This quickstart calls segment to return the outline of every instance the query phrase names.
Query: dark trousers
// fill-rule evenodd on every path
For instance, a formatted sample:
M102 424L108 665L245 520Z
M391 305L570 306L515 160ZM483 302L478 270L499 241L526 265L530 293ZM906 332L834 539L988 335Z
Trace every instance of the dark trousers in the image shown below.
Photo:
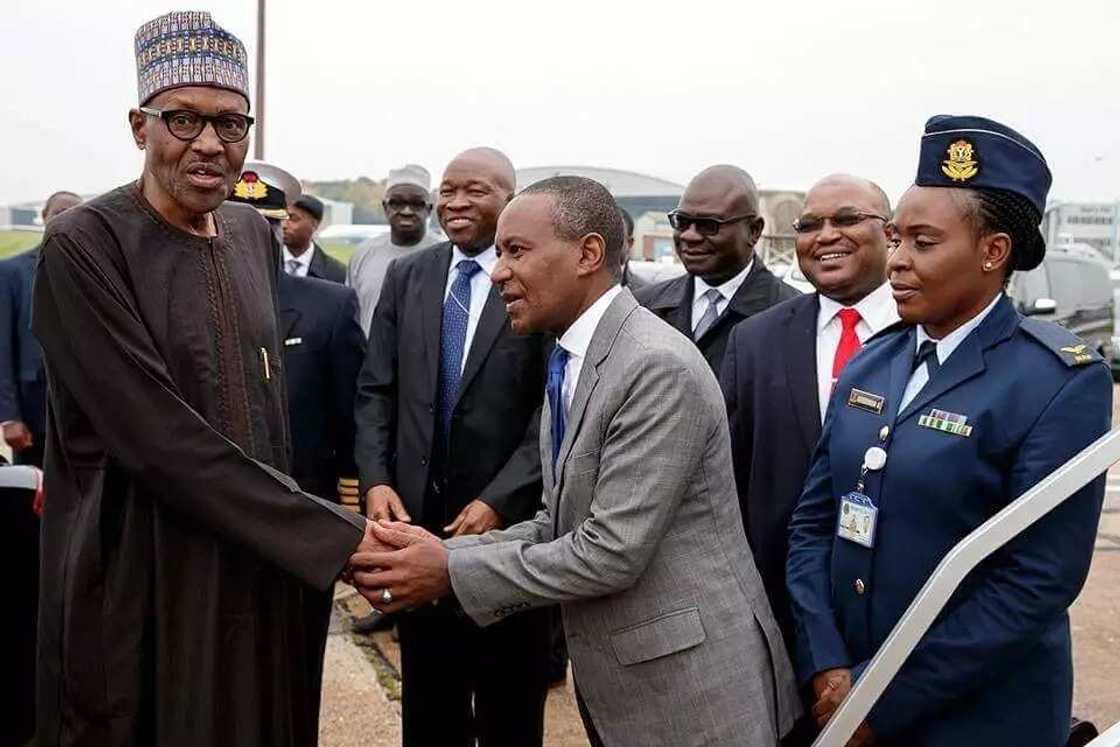
M5 608L0 620L0 640L3 646L3 663L0 667L0 683L5 694L0 700L0 745L21 745L33 737L35 729L36 652L37 611L39 580L39 519L32 510L33 491L0 488L0 554L6 574L4 598Z
M535 610L519 614L482 629L446 601L436 606L429 606L398 616L401 653L403 746L408 747L469 747L477 737L479 747L532 747L543 743L544 708L547 691L547 660L549 645L548 610Z

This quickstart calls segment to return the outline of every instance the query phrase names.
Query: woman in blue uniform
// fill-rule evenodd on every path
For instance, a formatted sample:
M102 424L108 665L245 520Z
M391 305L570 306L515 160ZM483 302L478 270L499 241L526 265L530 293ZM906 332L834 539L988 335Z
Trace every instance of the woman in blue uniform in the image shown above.
M1019 315L1004 292L1011 273L1038 267L1046 248L1038 229L1052 177L1040 150L1014 130L985 118L937 116L927 122L916 182L901 199L891 225L890 280L902 322L879 335L852 361L837 384L805 490L792 519L788 579L796 623L795 657L799 675L817 697L814 714L823 725L859 676L943 556L961 539L1109 429L1112 393L1111 373L1099 356L1061 326ZM853 744L1063 746L1069 731L1073 677L1067 609L1080 591L1089 568L1104 489L1103 475L997 552L967 578L857 731Z

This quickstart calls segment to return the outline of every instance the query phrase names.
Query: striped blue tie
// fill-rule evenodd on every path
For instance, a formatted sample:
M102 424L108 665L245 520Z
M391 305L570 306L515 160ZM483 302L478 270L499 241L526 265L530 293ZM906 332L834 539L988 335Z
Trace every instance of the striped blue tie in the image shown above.
M460 261L456 268L457 274L443 307L439 390L440 422L444 439L448 437L452 413L458 396L471 306L471 278L482 269L476 261L467 259Z

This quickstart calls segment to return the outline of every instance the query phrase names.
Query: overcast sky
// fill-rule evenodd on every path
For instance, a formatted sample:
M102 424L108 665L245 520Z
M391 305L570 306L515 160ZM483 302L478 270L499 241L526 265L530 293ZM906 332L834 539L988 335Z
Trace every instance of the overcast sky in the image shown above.
M816 0L631 2L612 0L413 2L340 0L268 0L266 158L307 180L384 175L389 168L416 161L437 175L455 152L480 143L504 149L519 167L578 163L631 170L683 182L706 165L727 161L748 169L762 188L805 188L823 174L843 169L877 180L896 199L912 180L922 123L933 113L975 113L1003 120L1031 138L1047 156L1055 177L1052 198L1120 200L1120 0L1079 0L1045 3L1023 0L820 2ZM0 108L0 204L38 198L56 189L101 192L138 176L141 159L127 132L126 113L136 97L133 33L141 23L170 9L207 9L255 53L255 0L181 4L159 0L5 0L0 17L0 69L4 79Z

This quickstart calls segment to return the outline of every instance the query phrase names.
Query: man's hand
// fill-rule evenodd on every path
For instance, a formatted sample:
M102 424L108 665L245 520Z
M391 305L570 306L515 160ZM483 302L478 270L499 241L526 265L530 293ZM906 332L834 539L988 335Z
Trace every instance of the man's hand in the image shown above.
M448 569L448 552L439 539L420 528L401 524L378 523L372 526L375 539L384 545L400 548L394 551L357 552L350 560L354 585L373 607L384 614L390 614L415 607L439 599L452 591ZM393 600L389 603L384 602L383 594L387 589Z
M390 552L396 548L392 545L387 544L378 539L374 532L375 523L366 519L365 531L363 537L357 546L341 575L342 580L353 585L354 558L360 555L365 555L376 553Z
M818 727L823 728L851 689L851 677L850 670L845 668L838 668L821 672L814 676L812 682L813 691L817 698L817 702L811 710Z
M410 523L411 518L405 509L402 500L395 490L387 485L378 485L369 489L366 495L366 516L374 521L387 520L396 520Z
M30 448L33 444L33 438L25 423L18 421L5 421L3 424L3 436L5 441L12 450L16 452L22 451Z
M502 528L504 524L499 514L487 504L479 499L475 499L465 507L451 524L445 527L444 531L453 536L482 534L493 529Z

